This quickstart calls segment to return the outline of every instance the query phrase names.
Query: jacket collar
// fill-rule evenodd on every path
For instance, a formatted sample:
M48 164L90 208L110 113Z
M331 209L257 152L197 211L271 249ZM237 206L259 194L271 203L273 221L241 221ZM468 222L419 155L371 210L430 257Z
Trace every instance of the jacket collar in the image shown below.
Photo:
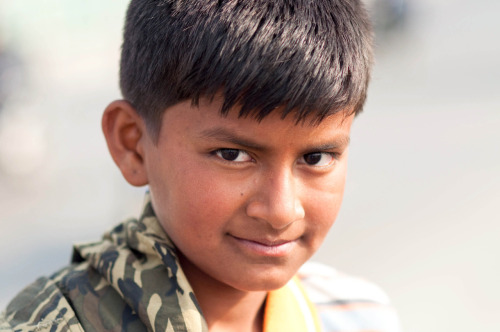
M102 241L75 246L74 261L86 261L105 278L139 317L149 331L164 331L170 328L174 331L207 332L208 328L192 289L179 263L177 250L161 226L153 210L149 194L147 193L142 214L139 219L130 219L119 225L104 235ZM319 319L314 308L300 284L299 278L294 278L281 289L269 292L266 302L264 318L264 332L285 331L320 331Z

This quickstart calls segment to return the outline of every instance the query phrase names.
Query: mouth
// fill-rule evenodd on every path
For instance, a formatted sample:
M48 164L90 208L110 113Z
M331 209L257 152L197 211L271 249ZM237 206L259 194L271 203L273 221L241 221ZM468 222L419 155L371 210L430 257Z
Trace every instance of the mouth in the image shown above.
M297 244L297 240L293 240L275 239L272 240L268 239L245 239L230 235L231 238L244 250L253 254L261 256L276 257L280 257L285 256L290 254L293 249Z

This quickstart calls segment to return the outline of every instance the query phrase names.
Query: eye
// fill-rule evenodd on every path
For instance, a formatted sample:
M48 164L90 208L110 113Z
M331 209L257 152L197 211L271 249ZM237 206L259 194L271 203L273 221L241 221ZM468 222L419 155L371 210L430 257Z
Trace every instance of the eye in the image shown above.
M237 163L246 162L252 161L252 157L246 152L242 150L236 149L221 149L214 151L215 155L225 161L233 162Z
M298 163L310 165L308 166L324 167L328 166L334 163L336 159L334 153L322 152L314 152L312 153L304 154L299 161L300 162Z

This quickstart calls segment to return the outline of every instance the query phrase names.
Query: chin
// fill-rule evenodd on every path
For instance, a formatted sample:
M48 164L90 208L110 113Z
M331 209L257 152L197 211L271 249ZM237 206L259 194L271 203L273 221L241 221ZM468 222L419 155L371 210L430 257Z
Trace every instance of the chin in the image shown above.
M240 280L237 280L233 287L244 291L270 291L278 289L286 285L293 277L297 271L295 270L291 272L280 269L274 268L278 271L263 271L253 275L246 274L245 278L241 278Z

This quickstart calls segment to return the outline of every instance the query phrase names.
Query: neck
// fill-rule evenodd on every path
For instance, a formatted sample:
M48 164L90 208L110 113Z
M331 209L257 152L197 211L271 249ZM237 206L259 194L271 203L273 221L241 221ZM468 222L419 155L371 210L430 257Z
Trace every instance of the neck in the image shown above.
M201 294L195 292L210 331L213 332L228 331L262 332L264 311L265 292L248 292L242 295L242 292L230 294L211 290L208 292L201 292Z
M261 332L263 327L264 305L267 291L242 291L220 282L203 273L194 265L182 258L181 257L180 262L184 272L194 292L208 326L210 332L230 331L253 332Z

